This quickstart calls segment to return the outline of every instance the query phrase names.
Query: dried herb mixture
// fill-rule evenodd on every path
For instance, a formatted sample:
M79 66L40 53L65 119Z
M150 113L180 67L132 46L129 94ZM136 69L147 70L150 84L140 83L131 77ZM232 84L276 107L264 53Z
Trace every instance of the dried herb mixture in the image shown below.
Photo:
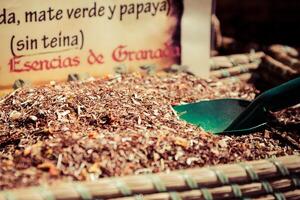
M178 119L171 106L183 102L192 102L203 99L210 99L224 97L236 97L248 99L253 99L258 92L252 85L242 83L207 81L185 74L167 74L152 76L142 76L138 74L134 74L111 78L107 78L82 82L74 82L59 84L54 83L36 88L26 88L20 89L0 100L0 189L16 188L20 187L40 184L45 182L50 183L57 180L93 180L103 177L120 176L132 174L151 173L210 165L294 154L299 152L299 138L300 108L291 108L283 112L273 113L273 126L262 132L241 136L214 136L198 128Z

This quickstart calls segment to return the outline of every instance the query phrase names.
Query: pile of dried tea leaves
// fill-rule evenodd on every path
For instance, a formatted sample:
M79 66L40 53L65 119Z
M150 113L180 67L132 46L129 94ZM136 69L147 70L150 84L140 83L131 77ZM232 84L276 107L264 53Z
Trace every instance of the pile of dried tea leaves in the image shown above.
M253 99L258 92L250 84L242 83L208 81L186 74L164 74L153 76L142 76L138 74L132 74L112 78L59 84L54 83L41 87L20 89L2 99L0 105L0 189L15 188L53 182L57 180L95 180L102 177L120 176L132 174L150 173L228 163L246 160L262 159L273 156L281 156L299 153L299 131L300 108L292 108L286 111L272 114L275 125L262 132L240 136L214 136L198 128L178 119L171 106L183 102L192 102L203 99L226 97Z

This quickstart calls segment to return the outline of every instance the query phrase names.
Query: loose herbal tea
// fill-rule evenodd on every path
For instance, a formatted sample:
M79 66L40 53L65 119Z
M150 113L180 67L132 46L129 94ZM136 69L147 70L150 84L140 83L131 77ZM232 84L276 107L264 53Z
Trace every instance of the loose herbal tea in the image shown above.
M290 155L299 153L299 129L300 109L296 107L270 115L272 122L270 127L265 131L242 136L215 136L205 132L198 127L190 125L179 119L170 106L182 102L192 102L204 99L211 99L227 97L236 98L253 99L258 92L252 85L241 82L228 82L208 81L182 73L177 74L164 74L148 76L143 76L139 74L121 75L114 77L83 82L55 83L35 88L27 88L19 89L1 100L0 108L0 188L3 189L40 184L45 182L50 183L56 180L95 180L102 177L109 177L145 173L166 172L172 170L190 168L249 160L254 160L277 156Z

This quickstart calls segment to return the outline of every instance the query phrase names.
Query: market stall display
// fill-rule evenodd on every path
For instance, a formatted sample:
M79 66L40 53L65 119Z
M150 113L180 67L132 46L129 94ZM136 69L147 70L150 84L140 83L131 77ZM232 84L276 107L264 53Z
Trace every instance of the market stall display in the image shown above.
M266 12L259 12L254 16L252 11L267 8L271 11L276 10L276 2L255 0L238 3L225 1L217 5L215 0L207 0L115 1L111 0L86 2L82 0L48 1L31 0L27 2L2 2L0 12L1 43L0 74L0 200L98 200L102 199L121 200L184 200L247 199L294 200L300 199L300 108L298 95L300 70L299 45L290 38L287 43L280 39L280 31L266 39L267 24L277 18L278 12L273 16ZM275 95L263 106L258 106L261 113L247 122L252 125L263 117L263 128L237 134L228 134L223 130L215 132L198 123L191 124L182 120L187 110L176 112L175 106L224 99L240 99L249 103L255 101L259 95L271 88L292 80L297 86L290 85L284 89L294 89L283 98ZM213 114L226 110L222 122L229 119L234 112L232 107L210 109ZM216 120L216 115L209 115L217 126L223 123ZM253 114L257 110L254 106L246 110ZM200 112L207 114L207 103ZM288 6L285 2L282 9L287 10ZM224 31L222 22L228 26ZM228 4L230 8L219 7ZM293 5L300 4L293 0Z

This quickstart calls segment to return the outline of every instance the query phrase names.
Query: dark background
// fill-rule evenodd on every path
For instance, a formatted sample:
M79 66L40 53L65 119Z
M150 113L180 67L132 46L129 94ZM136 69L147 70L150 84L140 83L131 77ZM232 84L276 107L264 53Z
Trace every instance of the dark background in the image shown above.
M265 45L277 43L295 46L300 46L300 0L216 0L216 14L221 23L221 28L223 36L229 36L234 38L241 42L254 42Z

